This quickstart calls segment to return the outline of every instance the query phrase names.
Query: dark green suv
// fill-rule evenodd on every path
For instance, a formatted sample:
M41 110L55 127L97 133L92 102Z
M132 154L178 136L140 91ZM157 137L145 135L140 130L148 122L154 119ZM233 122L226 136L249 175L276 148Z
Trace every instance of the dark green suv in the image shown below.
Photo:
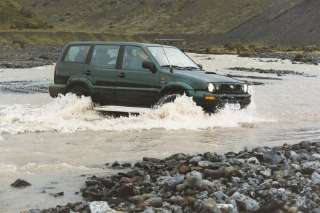
M93 101L105 105L111 105L145 107L150 107L172 101L178 96L182 94L193 97L194 101L206 111L211 112L227 103L238 103L241 108L246 107L250 102L251 95L248 92L248 86L242 82L225 76L202 70L201 65L196 64L193 60L176 47L153 44L114 42L74 42L66 45L55 67L54 80L54 85L49 87L49 92L52 97L57 97L58 94L74 93L79 96L91 96Z

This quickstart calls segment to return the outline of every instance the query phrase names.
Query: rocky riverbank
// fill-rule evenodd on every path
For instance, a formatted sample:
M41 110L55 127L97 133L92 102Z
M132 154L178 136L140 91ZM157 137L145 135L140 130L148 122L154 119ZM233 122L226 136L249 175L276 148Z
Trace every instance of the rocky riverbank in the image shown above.
M41 66L50 65L56 62L59 56L62 47L55 46L41 45L25 45L21 43L18 43L12 46L0 46L0 68L28 68Z
M55 63L57 60L61 51L62 46L48 45L30 45L19 42L17 42L12 45L0 45L0 68L27 68L48 65ZM216 48L212 48L204 49L198 48L200 49L188 49L188 51L205 54L236 54L242 57L269 58L287 59L292 61L292 63L320 64L320 51L317 50L313 51L286 51L282 50L280 51L267 49L266 51L258 50L260 51L253 51L252 49L248 49L243 50L223 48L222 49Z
M285 145L277 147L259 147L252 150L244 150L238 153L229 152L223 155L210 152L196 155L176 154L164 159L146 158L132 165L127 163L123 164L116 162L110 166L115 169L130 169L121 171L116 175L104 177L93 176L87 179L84 186L81 190L84 202L43 210L32 210L28 212L91 212L96 212L92 209L98 206L109 210L105 212L178 212L228 212L232 213L241 212L286 212L290 213L299 212L320 212L320 142L303 142L294 145ZM92 201L103 201L97 203Z

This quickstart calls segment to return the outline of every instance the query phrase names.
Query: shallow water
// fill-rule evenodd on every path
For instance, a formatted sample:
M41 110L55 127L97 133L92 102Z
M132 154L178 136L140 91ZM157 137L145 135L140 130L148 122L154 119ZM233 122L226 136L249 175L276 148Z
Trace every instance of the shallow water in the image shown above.
M175 103L166 105L143 115L117 118L102 116L92 110L92 104L89 98L79 99L71 95L64 96L57 99L51 99L44 91L52 80L53 66L28 69L4 69L0 71L0 212L15 212L23 209L48 207L81 199L73 193L78 191L84 179L80 174L105 173L112 172L103 168L103 163L115 161L135 161L144 156L163 157L179 152L194 153L211 151L216 152L238 151L244 147L252 147L264 145L279 145L285 143L295 143L303 140L320 141L320 83L320 66L313 65L295 64L285 60L256 59L225 55L190 55L207 69L218 73L278 77L273 74L265 74L231 71L229 67L240 67L289 70L303 72L318 77L307 77L291 75L281 76L282 81L261 81L266 85L252 86L250 90L253 96L253 103L245 110L237 111L227 108L214 115L208 116L187 97L179 98ZM9 185L17 178L25 179L33 184L30 188L19 190L12 189ZM60 198L53 198L48 193L64 191L66 196Z

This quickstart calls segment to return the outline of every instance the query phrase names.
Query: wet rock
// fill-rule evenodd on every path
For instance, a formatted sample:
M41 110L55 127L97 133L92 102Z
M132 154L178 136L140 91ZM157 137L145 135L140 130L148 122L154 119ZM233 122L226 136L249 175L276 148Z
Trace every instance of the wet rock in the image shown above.
M320 168L320 162L318 161L309 161L311 162L306 162L302 164L302 171L307 174L309 174L313 173L313 171L319 168Z
M201 211L199 212L208 213L219 213L221 212L217 206L216 201L214 199L210 198L206 199L201 202Z
M192 158L188 161L191 163L195 163L196 164L202 160L202 157L200 156L196 156Z
M258 159L256 157L252 157L248 159L247 162L253 164L259 164L260 163Z
M50 195L56 198L59 197L64 196L64 192L58 192L56 193L50 193Z
M116 211L110 208L107 202L103 201L94 201L89 204L90 212L93 213L116 213Z
M201 173L196 171L193 171L189 173L186 176L186 183L187 183L189 187L200 188L202 184L202 175Z
M28 182L22 179L18 179L10 185L12 186L10 187L19 188L24 188L32 185Z
M264 153L263 154L263 161L267 163L277 164L283 161L284 158L283 155L282 155L274 150L270 150L272 151L267 151Z
M162 205L162 198L160 197L153 197L145 201L146 206L159 207L163 206Z
M315 184L320 184L320 174L319 173L315 171L315 173L314 171L311 177L312 183Z
M112 163L111 167L114 168L120 167L120 163L117 161L116 161Z
M184 182L185 176L183 175L177 175L173 177L169 176L167 176L159 177L158 181L160 185L161 184L166 185L164 186L172 190L173 188L174 190L176 186L183 183Z
M181 166L180 164L178 171L179 169L179 173L184 174L185 174L191 171L191 167L189 165L183 164Z
M234 199L239 203L240 203L240 205L244 206L246 211L255 211L259 210L260 207L258 202L255 200L249 197L239 193L240 192L237 192L233 194L232 197Z

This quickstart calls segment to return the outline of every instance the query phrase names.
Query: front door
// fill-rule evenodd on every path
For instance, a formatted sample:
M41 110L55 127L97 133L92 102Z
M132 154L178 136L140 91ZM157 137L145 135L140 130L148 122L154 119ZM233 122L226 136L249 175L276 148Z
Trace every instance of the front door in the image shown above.
M148 55L141 47L135 46L125 46L123 52L122 68L121 73L118 78L116 92L117 104L125 106L151 106L157 101L160 89L160 81L158 72L153 73L148 69L143 68L142 65L143 61L152 61Z
M118 69L119 65L118 55L119 55L120 45L95 45L93 50L90 64L87 69L86 73L89 78L92 82L94 86L94 100L103 104L112 104L110 105L116 104L115 95L115 86L117 81L118 75L121 70Z

